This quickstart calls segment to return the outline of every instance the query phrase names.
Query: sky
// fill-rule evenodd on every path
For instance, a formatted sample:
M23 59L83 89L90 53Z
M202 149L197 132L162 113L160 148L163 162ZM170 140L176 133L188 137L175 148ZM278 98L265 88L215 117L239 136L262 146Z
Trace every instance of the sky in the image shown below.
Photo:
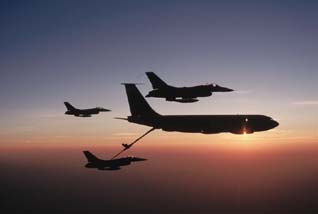
M146 83L138 88L145 94L150 90L150 85L144 72L152 70L170 84L178 86L189 86L214 82L238 90L234 93L215 94L210 98L203 98L197 103L185 105L156 99L148 99L155 110L162 114L266 114L281 122L275 137L287 135L289 141L317 140L317 71L317 4L312 1L135 1L98 1L91 3L84 1L56 1L52 2L32 1L3 1L1 5L0 65L1 69L0 90L1 107L0 112L1 126L0 124L1 143L46 142L47 136L54 137L65 136L72 138L80 133L89 137L99 135L99 139L116 136L121 133L142 133L146 127L131 125L111 119L117 116L126 116L130 114L124 89L119 83L124 82L135 82ZM62 103L66 100L81 108L100 106L112 109L111 113L83 120L64 116L65 107Z
M131 142L149 128L113 118L130 116L127 99L122 82L145 83L137 86L144 95L152 88L144 72L152 70L168 83L177 86L190 86L209 83L215 83L237 90L231 93L217 93L196 103L186 104L167 102L161 99L149 98L148 102L159 114L265 114L281 123L278 127L270 131L245 135L222 134L210 135L155 131L141 141L132 152L143 155L137 148L149 155L149 161L136 165L143 176L149 173L159 176L171 172L176 168L185 167L182 163L189 161L187 151L193 150L193 161L194 168L188 172L201 174L202 182L212 181L213 174L206 174L202 162L201 152L211 163L216 149L222 157L226 157L225 167L233 167L232 161L244 161L245 156L254 157L258 154L273 156L280 153L290 165L279 163L288 172L279 176L282 180L296 175L294 186L307 186L294 190L294 194L308 195L306 202L314 204L307 187L317 178L317 167L312 163L317 162L318 148L318 83L318 25L317 2L308 0L272 1L225 0L221 1L188 0L82 1L13 1L0 2L0 150L6 154L2 159L2 168L6 169L4 186L13 187L21 169L25 170L19 161L29 163L33 173L42 166L37 164L37 169L33 168L34 163L43 163L44 180L48 169L54 169L54 160L58 165L67 160L67 153L71 152L72 162L58 169L61 173L83 165L85 160L80 151L88 148L104 157L111 156L121 144ZM90 118L76 118L65 114L64 100L80 108L101 106L113 110ZM210 210L207 202L213 188L218 186L218 182L225 186L231 182L221 182L223 174L227 180L231 177L218 166L211 166L221 178L204 191L198 179L195 183L204 193L204 207ZM116 185L124 181L127 188L132 188L131 182L125 181L125 177L140 178L130 170L117 174L120 181L116 183L116 174L106 178ZM263 158L257 158L256 165L243 168L249 174L265 164ZM157 189L159 194L170 194L164 180L155 180L167 192ZM47 160L49 149L63 154L60 160L54 152L55 158ZM91 183L95 181L110 174L90 174ZM28 191L25 187L29 185L28 181L15 190L20 195ZM163 157L178 162L165 170L166 163ZM300 157L300 168L291 169L295 162L294 157ZM230 188L224 192L224 202L235 190ZM68 181L58 178L55 185L66 186ZM119 198L131 198L131 193L120 192ZM175 184L183 179L176 174L171 183ZM256 185L265 181L261 178L254 177ZM270 185L271 194L263 196L269 199L275 188ZM184 191L191 193L196 191L194 186ZM82 174L88 176L85 168L79 168ZM185 187L176 185L172 192ZM63 202L57 212L67 206ZM52 189L46 189L46 194L51 195ZM231 154L237 154L237 159L231 159ZM71 175L81 175L76 169ZM255 193L246 189L246 195ZM30 200L39 197L34 193ZM183 210L177 206L173 211ZM191 182L191 178L187 178L184 182ZM43 187L55 181L48 181ZM284 188L288 189L290 185L284 184ZM135 208L140 211L149 208ZM151 160L156 166L152 169ZM194 207L200 207L199 201ZM286 204L291 201L286 197ZM245 206L251 202L247 199ZM216 192L222 194L223 189ZM257 194L263 195L256 189ZM152 186L150 180L147 185ZM34 201L27 202L32 205Z

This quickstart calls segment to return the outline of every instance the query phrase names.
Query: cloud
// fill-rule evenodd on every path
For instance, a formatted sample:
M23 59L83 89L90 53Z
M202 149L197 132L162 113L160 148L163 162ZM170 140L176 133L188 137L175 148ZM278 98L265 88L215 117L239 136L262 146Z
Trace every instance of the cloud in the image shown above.
M294 105L307 106L318 105L318 100L308 100L306 101L298 101L291 103Z

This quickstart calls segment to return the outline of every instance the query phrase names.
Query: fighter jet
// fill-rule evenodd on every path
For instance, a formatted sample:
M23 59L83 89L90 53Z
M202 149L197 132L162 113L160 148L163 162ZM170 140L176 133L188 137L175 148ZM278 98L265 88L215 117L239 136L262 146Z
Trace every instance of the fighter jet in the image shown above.
M153 90L149 92L146 96L147 97L165 98L167 102L168 101L173 101L183 103L191 103L196 102L198 101L197 97L206 97L211 96L213 92L231 92L234 90L233 89L222 87L216 84L212 84L202 85L190 87L176 87L168 85L153 72L146 72L146 74L152 85Z
M135 157L129 157L114 159L107 160L103 160L98 158L90 152L88 151L83 151L84 154L88 162L85 166L87 168L95 168L99 170L117 170L122 169L119 167L129 165L133 162L142 161L148 160L147 159Z
M74 107L69 103L68 102L64 102L65 105L67 109L68 110L64 113L68 115L73 115L77 117L91 117L92 114L99 114L101 112L106 112L111 111L108 109L104 109L106 108L99 107L88 109L78 109Z
M161 129L164 131L172 131L194 133L213 134L222 133L245 134L250 134L255 132L266 131L274 128L280 124L270 117L263 115L161 115L154 111L144 98L140 92L134 84L125 84L125 87L128 99L131 115L126 118L129 122L149 126L155 129ZM129 145L123 145L126 149Z

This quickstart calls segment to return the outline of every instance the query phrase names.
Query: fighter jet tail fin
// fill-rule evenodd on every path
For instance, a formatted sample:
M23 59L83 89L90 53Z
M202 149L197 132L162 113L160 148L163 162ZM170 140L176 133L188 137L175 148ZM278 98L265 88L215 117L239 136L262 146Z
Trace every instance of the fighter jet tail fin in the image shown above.
M152 109L143 96L138 89L135 84L131 84L125 83L125 87L129 104L130 109L132 117L133 116L158 116L159 114Z
M66 105L67 110L72 111L76 110L77 109L68 102L64 102L65 107Z
M89 163L90 162L96 162L100 160L99 158L98 158L89 151L83 151L83 152L85 156Z
M146 74L152 85L153 90L154 89L157 89L169 86L160 78L153 72L146 72Z

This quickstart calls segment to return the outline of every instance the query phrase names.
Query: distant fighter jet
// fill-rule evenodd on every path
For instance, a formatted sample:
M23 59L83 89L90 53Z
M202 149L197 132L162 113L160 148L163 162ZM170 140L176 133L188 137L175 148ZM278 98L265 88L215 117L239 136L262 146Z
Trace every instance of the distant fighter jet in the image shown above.
M107 109L106 109L99 107L88 109L78 109L74 107L69 103L68 102L64 102L65 105L67 109L68 110L64 113L68 115L73 115L79 117L91 117L92 114L99 114L99 112L107 112L111 110Z
M211 96L213 92L231 92L234 90L228 88L222 87L216 84L212 84L202 85L190 87L176 87L168 85L153 72L146 72L146 74L152 85L153 90L149 92L146 96L147 97L165 98L168 101L173 101L183 103L189 103L196 102L198 101L197 97L206 97Z
M134 84L125 84L126 91L130 108L131 114L127 119L130 122L153 127L153 129L161 129L165 131L173 131L193 133L214 134L226 132L237 134L249 134L255 132L271 130L280 124L268 116L262 115L161 115L154 111L146 101L140 92ZM122 145L126 148L131 147L128 145ZM126 118L118 118L122 120Z
M115 159L107 160L103 160L98 158L90 152L88 151L83 151L84 154L88 162L85 166L87 168L95 168L99 170L117 170L122 169L119 167L129 165L133 162L142 161L148 160L147 159L135 157L128 157Z

